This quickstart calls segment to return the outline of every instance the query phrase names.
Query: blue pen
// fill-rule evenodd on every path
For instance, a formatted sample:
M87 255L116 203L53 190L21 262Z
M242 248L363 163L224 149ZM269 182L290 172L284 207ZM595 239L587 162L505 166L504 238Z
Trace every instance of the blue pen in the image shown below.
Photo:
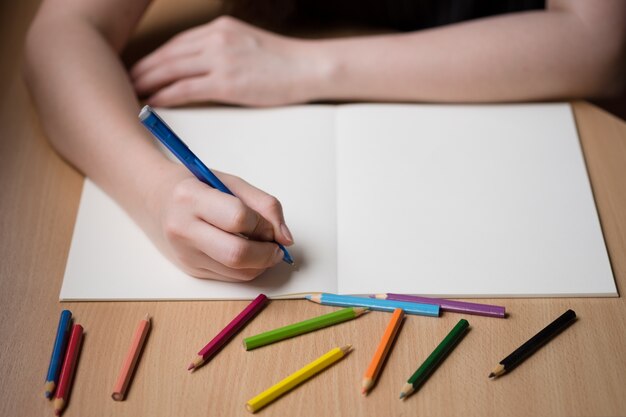
M69 310L63 310L60 317L50 362L45 383L45 395L48 399L52 398L54 392L57 384L66 350L72 314Z
M142 124L167 148L201 181L214 188L220 191L235 196L219 179L188 147L173 131L156 113L151 107L145 105L138 116ZM284 253L283 261L294 266L294 261L287 250L282 244L275 242Z

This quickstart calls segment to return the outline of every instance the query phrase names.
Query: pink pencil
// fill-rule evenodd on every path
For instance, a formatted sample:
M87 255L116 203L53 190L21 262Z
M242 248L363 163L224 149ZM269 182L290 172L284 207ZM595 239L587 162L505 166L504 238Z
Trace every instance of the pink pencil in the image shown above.
M254 300L205 346L202 350L198 352L198 357L189 365L188 370L192 371L207 361L224 345L249 321L266 305L268 298L263 294L261 294Z

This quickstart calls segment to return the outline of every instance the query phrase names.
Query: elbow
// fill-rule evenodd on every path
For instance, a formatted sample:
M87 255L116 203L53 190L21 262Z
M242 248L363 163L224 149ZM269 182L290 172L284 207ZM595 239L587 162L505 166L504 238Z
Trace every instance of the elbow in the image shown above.
M583 42L574 54L576 58L569 72L573 77L567 77L571 83L571 88L576 92L578 97L587 98L603 98L616 96L624 92L626 85L626 41L620 36L593 38L587 42Z
M590 67L585 75L581 84L583 90L581 96L589 98L604 98L617 96L623 93L626 85L626 54L624 50L621 50L603 54L595 57L594 62Z

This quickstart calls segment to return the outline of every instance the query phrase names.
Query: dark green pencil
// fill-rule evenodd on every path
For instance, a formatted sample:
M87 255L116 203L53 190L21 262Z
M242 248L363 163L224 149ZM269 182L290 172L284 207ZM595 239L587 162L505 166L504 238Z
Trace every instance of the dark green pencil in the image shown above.
M414 392L419 385L424 382L441 361L460 339L469 325L468 321L462 318L415 372L407 381L400 394L400 399L404 399Z

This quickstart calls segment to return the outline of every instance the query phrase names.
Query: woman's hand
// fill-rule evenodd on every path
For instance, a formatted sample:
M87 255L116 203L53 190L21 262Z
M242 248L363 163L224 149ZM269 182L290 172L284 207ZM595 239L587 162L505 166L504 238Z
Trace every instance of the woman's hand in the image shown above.
M321 58L315 51L315 42L284 37L257 28L230 17L220 17L212 22L181 33L141 60L132 68L130 73L135 90L139 96L148 96L147 103L154 106L172 106L197 102L211 101L252 106L270 106L309 101L320 94L320 81L327 70Z
M149 232L165 254L187 273L196 277L232 281L249 281L270 267L282 261L283 252L274 241L290 246L293 242L290 232L285 223L281 206L277 199L254 187L237 177L216 172L218 176L237 197L223 193L199 181L182 167L175 166L167 178L160 182L149 203L149 213L155 216L150 222Z

